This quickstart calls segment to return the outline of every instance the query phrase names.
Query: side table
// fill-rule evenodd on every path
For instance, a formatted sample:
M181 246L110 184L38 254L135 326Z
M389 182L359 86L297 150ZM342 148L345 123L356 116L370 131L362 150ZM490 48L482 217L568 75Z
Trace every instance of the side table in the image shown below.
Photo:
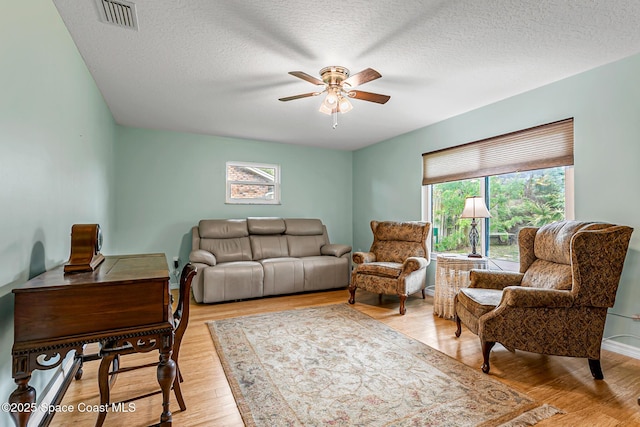
M453 319L455 315L454 304L454 298L460 288L469 286L469 271L472 269L488 269L488 258L474 258L458 254L438 254L436 261L436 269L434 299L434 314L447 319Z

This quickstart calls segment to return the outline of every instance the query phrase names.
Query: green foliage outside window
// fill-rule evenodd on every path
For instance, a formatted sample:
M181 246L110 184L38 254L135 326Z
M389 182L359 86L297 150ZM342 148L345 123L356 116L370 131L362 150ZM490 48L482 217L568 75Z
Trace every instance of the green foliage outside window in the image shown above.
M565 215L565 168L554 168L492 176L485 180L484 178L436 184L432 187L433 250L437 252L466 253L470 250L468 236L471 220L459 218L464 206L465 197L481 194L481 185L488 181L485 191L489 196L488 206L492 216L489 220L489 255L493 258L518 261L518 251L516 236L522 226L539 226L564 219ZM479 232L483 233L484 220L479 220Z

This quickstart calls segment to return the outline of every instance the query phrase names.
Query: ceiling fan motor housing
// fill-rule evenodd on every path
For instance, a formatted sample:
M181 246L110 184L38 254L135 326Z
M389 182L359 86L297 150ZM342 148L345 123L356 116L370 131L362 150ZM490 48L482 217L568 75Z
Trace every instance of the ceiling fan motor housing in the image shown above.
M349 71L347 68L340 66L329 66L321 69L319 73L324 83L330 86L340 86L343 81L349 77Z

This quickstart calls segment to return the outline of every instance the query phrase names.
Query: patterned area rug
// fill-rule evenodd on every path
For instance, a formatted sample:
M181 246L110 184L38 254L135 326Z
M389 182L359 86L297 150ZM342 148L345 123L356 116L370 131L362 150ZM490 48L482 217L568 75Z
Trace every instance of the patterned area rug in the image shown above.
M475 426L519 426L532 425L561 411L547 405L543 405L475 369L471 368L424 344L408 337L345 304L339 304L207 322L214 342L244 422L248 426Z

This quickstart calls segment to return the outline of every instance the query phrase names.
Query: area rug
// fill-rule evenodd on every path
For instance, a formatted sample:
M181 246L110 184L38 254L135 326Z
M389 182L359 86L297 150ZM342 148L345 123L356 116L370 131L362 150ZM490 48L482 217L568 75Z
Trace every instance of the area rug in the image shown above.
M561 411L549 405L544 405L484 374L418 341L408 337L345 304L333 305L227 319L207 322L220 359L244 422L248 426L497 426L519 426L532 425Z

